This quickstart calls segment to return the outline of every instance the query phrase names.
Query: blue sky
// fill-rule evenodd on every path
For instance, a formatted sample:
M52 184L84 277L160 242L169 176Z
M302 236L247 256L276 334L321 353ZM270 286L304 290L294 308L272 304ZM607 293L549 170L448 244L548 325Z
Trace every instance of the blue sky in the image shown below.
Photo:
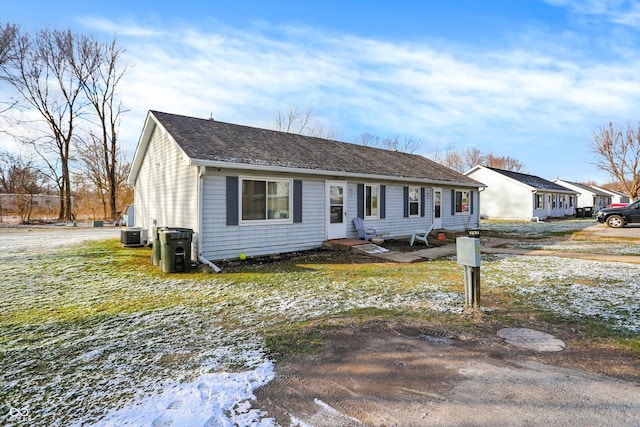
M311 112L318 123L344 141L353 142L363 131L382 137L401 135L421 140L419 153L431 158L436 151L476 147L485 153L516 158L524 164L525 172L549 179L608 182L610 176L594 168L595 159L589 147L593 132L611 122L624 126L640 122L640 2L623 0L561 0L341 1L151 1L56 1L0 0L0 23L16 23L25 31L47 28L69 29L108 40L116 34L119 46L127 50L123 61L130 67L119 89L128 110L122 121L121 139L128 154L135 150L146 112L151 109L261 127L273 127L276 113L296 108ZM5 137L0 143L10 147Z

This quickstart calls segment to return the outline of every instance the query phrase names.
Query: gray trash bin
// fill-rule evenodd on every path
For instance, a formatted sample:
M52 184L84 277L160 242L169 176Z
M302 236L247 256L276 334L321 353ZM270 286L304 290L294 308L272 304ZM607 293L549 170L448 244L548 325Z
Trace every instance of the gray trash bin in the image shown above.
M191 268L191 246L193 230L184 228L176 228L166 227L159 230L160 249L160 266L162 271L167 273L182 272L190 272Z
M584 216L587 217L592 217L593 215L593 207L585 207L584 210Z

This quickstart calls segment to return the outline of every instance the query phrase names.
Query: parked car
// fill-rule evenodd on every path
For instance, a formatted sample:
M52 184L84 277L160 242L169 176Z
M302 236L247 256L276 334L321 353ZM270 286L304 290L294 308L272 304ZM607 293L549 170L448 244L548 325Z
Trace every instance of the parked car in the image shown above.
M596 215L598 222L605 223L610 227L615 228L620 228L630 223L640 223L640 200L630 204L618 207L605 208L598 211Z

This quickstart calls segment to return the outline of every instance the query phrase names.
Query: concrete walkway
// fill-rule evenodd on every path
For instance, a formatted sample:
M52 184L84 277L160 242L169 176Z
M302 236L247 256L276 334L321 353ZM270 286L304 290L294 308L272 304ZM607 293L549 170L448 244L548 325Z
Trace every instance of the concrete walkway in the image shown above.
M431 246L406 252L391 251L384 253L369 253L371 256L393 262L407 263L424 261L456 255L456 245L453 243L440 246ZM492 239L485 241L481 239L482 251L486 248L490 248L508 243L511 240L503 239ZM361 245L353 245L351 250L360 250ZM413 246L417 248L418 246Z
M494 238L488 239L481 239L481 253L486 254L507 254L533 256L550 256L580 259L588 259L602 261L633 263L640 264L640 257L633 255L625 255L605 254L549 250L537 250L503 247L507 244L516 240L512 239ZM377 253L369 254L370 256L392 262L407 263L424 261L456 255L456 245L452 243L437 247L428 247L407 252L390 251L385 253ZM350 245L353 250L360 250L359 246L363 245L361 240L360 244Z

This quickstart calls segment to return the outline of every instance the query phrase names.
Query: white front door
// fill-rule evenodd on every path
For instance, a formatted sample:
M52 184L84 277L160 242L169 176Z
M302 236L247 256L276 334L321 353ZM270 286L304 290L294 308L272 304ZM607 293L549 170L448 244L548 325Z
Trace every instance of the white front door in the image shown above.
M441 217L442 211L441 209L442 205L442 188L433 188L433 216L432 220L433 220L434 229L442 229L442 215Z
M342 181L326 181L326 194L327 230L327 240L333 239L346 238L347 234L347 216L346 209L347 183Z

